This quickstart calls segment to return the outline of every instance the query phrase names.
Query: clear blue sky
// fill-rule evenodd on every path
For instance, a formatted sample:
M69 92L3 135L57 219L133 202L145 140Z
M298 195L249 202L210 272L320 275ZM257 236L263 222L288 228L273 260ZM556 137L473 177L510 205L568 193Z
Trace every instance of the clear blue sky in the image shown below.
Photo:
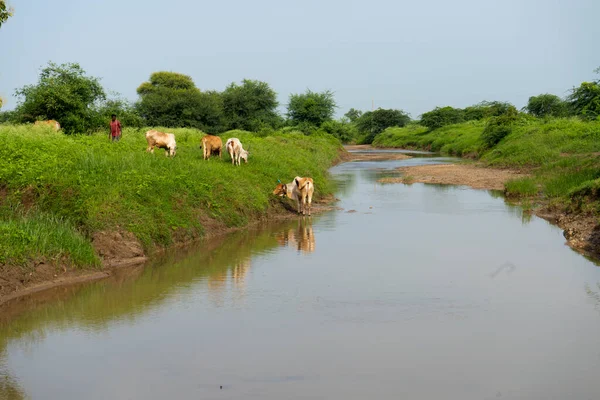
M0 30L0 95L8 100L5 109L12 109L16 103L14 89L36 81L41 67L48 62L78 62L91 75L101 77L104 87L131 100L137 100L135 89L155 71L166 70L189 74L200 89L223 90L229 83L247 78L266 81L278 92L280 102L285 105L291 92L334 90L340 116L352 107L368 111L373 99L376 107L404 109L416 117L438 105L467 106L483 100L509 101L522 108L529 96L547 92L563 96L575 85L595 77L593 70L600 65L600 22L600 0L410 0L342 0L223 0L219 1L151 0L7 0L16 13Z

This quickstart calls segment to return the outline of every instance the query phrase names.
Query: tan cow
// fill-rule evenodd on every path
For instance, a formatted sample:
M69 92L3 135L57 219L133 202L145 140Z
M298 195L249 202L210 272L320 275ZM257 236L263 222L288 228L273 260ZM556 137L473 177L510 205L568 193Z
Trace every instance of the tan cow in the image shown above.
M165 133L154 130L147 131L145 136L148 144L146 151L149 152L154 153L154 148L164 148L166 152L165 153L166 156L175 156L176 152L176 143L174 134L170 133Z
M311 208L312 196L314 192L314 186L313 179L306 177L302 178L297 176L292 183L284 184L278 184L272 194L283 197L287 197L297 202L298 212L306 216L307 202L308 204L308 215L311 216Z
M202 138L202 143L200 148L203 148L203 156L206 161L214 153L218 153L219 157L222 158L222 146L223 148L222 140L220 137L212 135L207 135Z
M49 126L53 128L56 131L60 130L60 124L55 120L46 120L44 121L35 121L34 126Z

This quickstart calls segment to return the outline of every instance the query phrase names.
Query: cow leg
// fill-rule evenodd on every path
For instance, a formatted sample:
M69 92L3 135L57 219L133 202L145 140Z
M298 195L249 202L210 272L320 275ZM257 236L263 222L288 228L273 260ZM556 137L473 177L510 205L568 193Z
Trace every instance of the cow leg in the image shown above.
M304 192L302 195L302 214L305 215L306 215L306 195Z
M312 193L309 192L308 195L308 215L311 216L312 202Z
M301 212L301 200L298 196L296 199L297 202L298 214L302 213Z

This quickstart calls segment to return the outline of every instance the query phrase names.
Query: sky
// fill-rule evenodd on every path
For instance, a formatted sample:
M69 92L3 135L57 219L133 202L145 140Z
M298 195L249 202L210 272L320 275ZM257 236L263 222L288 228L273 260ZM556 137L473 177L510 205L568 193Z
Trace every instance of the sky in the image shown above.
M78 62L89 75L99 77L105 89L133 101L137 100L136 88L155 71L171 71L190 75L201 90L222 90L229 84L246 78L267 81L276 92L283 111L291 93L332 90L338 106L336 115L341 116L350 108L369 110L373 107L403 109L415 118L437 106L465 107L486 100L508 101L521 108L530 96L545 93L565 96L572 87L599 77L592 72L600 65L600 0L373 0L367 1L345 0L216 0L109 0L97 1L73 0L7 0L16 12L0 29L0 96L7 100L3 111L16 106L15 89L37 81L40 69L49 62Z

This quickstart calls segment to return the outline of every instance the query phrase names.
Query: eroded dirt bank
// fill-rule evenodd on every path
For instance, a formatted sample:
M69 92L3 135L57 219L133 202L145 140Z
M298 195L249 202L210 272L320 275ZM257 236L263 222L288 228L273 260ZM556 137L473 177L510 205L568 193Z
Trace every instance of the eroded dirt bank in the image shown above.
M25 267L11 266L0 266L0 305L14 299L58 287L66 286L108 278L126 269L133 269L140 268L150 257L161 254L166 248L154 248L151 254L146 254L141 244L131 232L98 232L94 235L92 243L102 261L101 268L89 270L73 269L59 262L39 262ZM303 217L297 215L295 205L289 200L280 201L276 199L272 209L266 217L258 219L243 227L228 227L218 221L209 219L203 219L203 225L207 232L201 239L176 241L171 248L182 248L203 241L208 241L235 231L251 228L258 225L283 220L289 220ZM313 201L312 214L318 214L336 209L335 203L339 200L333 196L327 196L317 201Z
M480 164L438 164L403 167L397 169L404 175L400 177L388 177L378 180L383 183L399 183L410 184L416 182L438 184L465 185L476 189L495 190L505 190L505 183L510 180L520 178L528 175L522 171L486 167ZM596 260L600 260L600 226L596 217L592 215L583 213L571 213L552 206L546 199L538 198L534 202L529 204L526 213L532 214L544 219L560 227L568 245L575 250ZM521 202L507 198L510 202L518 204Z

